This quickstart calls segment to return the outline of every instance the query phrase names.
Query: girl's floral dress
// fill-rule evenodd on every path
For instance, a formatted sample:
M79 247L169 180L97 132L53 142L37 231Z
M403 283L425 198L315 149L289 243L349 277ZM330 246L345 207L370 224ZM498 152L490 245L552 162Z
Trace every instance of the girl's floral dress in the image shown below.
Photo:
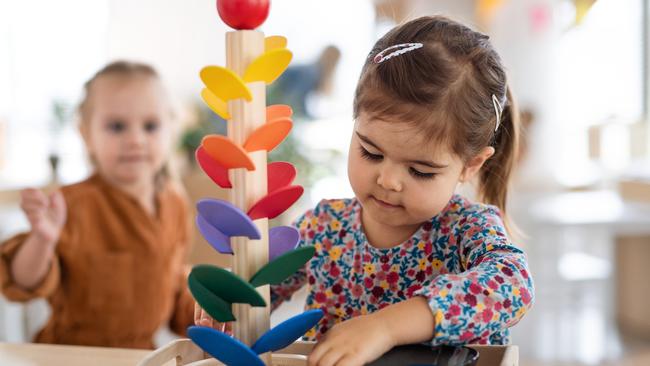
M504 344L508 342L508 328L518 322L533 303L534 290L524 253L509 242L498 209L493 206L470 202L460 195L454 195L444 210L428 222L424 223L410 239L392 248L378 249L370 245L361 227L361 205L357 199L322 200L313 210L307 211L294 223L301 233L300 246L314 245L316 252L314 256L302 269L280 284L271 287L273 309L304 285L309 285L306 309L320 308L326 313L320 323L305 335L307 340L317 340L335 324L356 316L371 313L386 306L417 296L422 296L427 299L435 319L435 332L431 344Z

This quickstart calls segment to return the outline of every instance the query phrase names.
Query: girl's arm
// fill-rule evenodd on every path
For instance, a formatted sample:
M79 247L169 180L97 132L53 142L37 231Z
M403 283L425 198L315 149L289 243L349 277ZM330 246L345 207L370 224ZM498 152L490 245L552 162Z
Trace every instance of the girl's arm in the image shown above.
M321 200L314 208L307 211L290 224L299 231L300 236L300 240L297 247L311 246L315 245L314 233L318 230L319 220L321 222L329 204L327 200ZM270 289L271 291L271 309L275 310L281 303L290 299L294 293L307 284L308 277L307 270L308 261L302 268L293 274L278 285L272 285Z
M357 317L338 324L326 333L324 339L319 342L308 358L309 366L330 365L362 365L375 360L395 346L422 342L433 338L434 318L425 298L417 296L410 299L384 308L372 314Z
M40 237L37 233L31 232L16 254L11 264L11 274L16 284L25 289L30 290L39 285L45 277L53 260L56 243Z
M438 275L432 283L419 291L414 298L386 307L372 314L353 318L333 327L318 344L308 359L309 366L342 364L359 365L373 361L396 345L431 341L432 345L447 344L466 344L476 342L517 323L532 305L534 292L532 280L528 273L525 256L522 251L508 243L498 213L491 209L471 214L464 227L456 228L461 237L459 253L465 271L458 274Z
M47 196L39 190L29 189L21 192L21 207L25 213L31 226L31 232L18 235L0 244L0 287L4 296L11 301L26 301L40 297L47 297L58 287L60 279L60 270L55 248L63 240L70 235L63 230L67 215L66 203L60 191Z
M304 267L279 284L270 286L271 304L272 312L285 301L290 300L293 294L301 288L307 283L307 277L305 268Z
M384 308L374 313L378 322L384 323L391 337L391 347L407 344L419 343L433 338L433 332L435 324L435 319L430 309L426 298L419 296L407 300Z
M54 250L66 220L67 213L65 201L60 191L55 192L49 196L37 189L26 189L21 192L21 207L28 219L31 227L29 235L15 256L11 264L11 274L15 283L26 289L31 289L40 284L46 275L54 256Z
M533 304L534 294L533 281L529 274L525 255L521 250L509 243L499 215L495 209L490 207L465 214L466 220L453 230L459 239L459 251L461 264L465 271L457 274L447 274L436 277L433 282L416 293L426 298L435 320L434 336L431 341L433 345L444 344L459 345L478 342L490 337L499 337L501 332L517 323ZM506 343L506 339L491 339L495 342Z

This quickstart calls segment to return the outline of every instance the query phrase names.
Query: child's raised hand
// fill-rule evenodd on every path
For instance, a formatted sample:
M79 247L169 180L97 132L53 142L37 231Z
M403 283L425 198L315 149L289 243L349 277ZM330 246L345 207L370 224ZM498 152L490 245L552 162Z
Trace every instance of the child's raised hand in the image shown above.
M232 322L220 323L216 321L206 312L202 309L198 303L195 303L194 319L195 325L209 327L220 331L232 336Z
M353 318L338 324L328 331L324 337L316 346L308 358L308 366L360 366L375 360L395 346L391 331L384 321L376 313Z
M31 227L31 233L39 238L39 242L50 244L54 244L57 242L67 217L67 210L65 201L60 191L55 191L48 196L42 191L35 189L26 189L21 191L21 207L28 219Z

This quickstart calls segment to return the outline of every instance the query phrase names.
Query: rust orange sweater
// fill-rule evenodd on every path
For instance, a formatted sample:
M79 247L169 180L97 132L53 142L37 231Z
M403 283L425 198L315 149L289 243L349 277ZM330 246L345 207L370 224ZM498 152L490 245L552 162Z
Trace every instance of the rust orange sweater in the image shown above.
M154 332L167 322L175 333L184 334L186 327L192 324L194 303L186 284L187 269L184 264L189 243L189 231L188 208L182 196L168 184L157 193L157 218L149 215L133 197L110 185L99 176L95 175L85 181L61 188L69 211L67 220L60 237L50 269L40 285L30 291L19 286L12 279L10 268L11 260L26 238L27 234L19 234L0 245L0 286L5 297L12 301L26 301L39 297L45 297L52 307L52 315L47 324L36 337L37 342L48 343L135 348L152 348Z

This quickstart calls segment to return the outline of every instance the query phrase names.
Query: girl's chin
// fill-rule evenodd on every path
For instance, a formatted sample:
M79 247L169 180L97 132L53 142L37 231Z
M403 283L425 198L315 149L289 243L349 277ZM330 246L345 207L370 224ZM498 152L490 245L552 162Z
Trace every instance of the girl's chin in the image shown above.
M140 170L114 172L116 173L108 175L115 183L128 185L149 181L153 181L155 175L148 170Z
M412 235L419 228L422 223L420 222L411 222L405 214L399 215L389 215L378 213L372 210L368 210L368 215L373 222L377 223L386 228L391 228L395 231L404 232L408 231Z
M406 214L403 210L391 208L386 208L375 202L370 198L362 208L376 221L385 224L390 225L394 225L405 218Z
M422 219L416 218L411 214L402 206L398 208L389 207L387 208L380 204L372 201L370 198L369 201L362 202L362 209L375 221L388 226L416 226L430 220L430 216Z

